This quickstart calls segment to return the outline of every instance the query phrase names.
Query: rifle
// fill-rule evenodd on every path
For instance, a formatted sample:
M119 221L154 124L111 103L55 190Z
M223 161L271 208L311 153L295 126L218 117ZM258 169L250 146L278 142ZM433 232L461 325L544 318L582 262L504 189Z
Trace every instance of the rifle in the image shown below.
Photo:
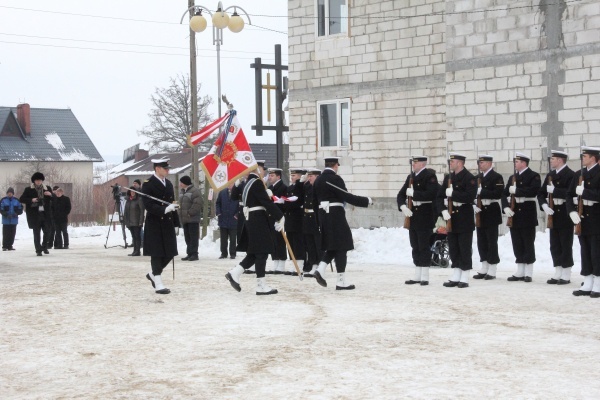
M548 185L552 185L552 176L549 174L553 171L552 170L550 162L551 156L550 154L548 157L548 171L549 169L548 182L547 180ZM548 206L552 209L554 210L554 206L553 195L552 193L548 193ZM553 226L553 216L551 215L547 215L547 228L552 230Z
M477 170L478 174L477 179L477 184L478 188L481 187L482 181L481 176L481 172L479 164L479 161L477 161ZM477 228L481 227L481 212L475 214L475 225ZM481 194L478 194L476 198L476 207L482 210L482 207Z
M409 161L411 174L410 173L409 188L413 188L414 178L414 171L412 167L412 155ZM406 229L410 229L411 221L410 217L406 216L405 217L404 222L404 226L402 226ZM408 197L408 202L407 206L411 211L413 207L413 199L412 197Z
M515 195L511 193L511 197L510 210L514 212L516 200L515 199ZM514 171L512 179L512 186L516 185L516 176L517 174L516 165L513 159ZM507 222L507 227L511 228L513 223L513 217L508 217Z
M583 213L583 201L582 196L578 196L578 207L577 212L579 216L580 220L581 220ZM580 176L578 181L578 185L581 185L583 181L583 154L580 154ZM574 230L574 234L578 236L580 236L582 232L581 223L581 221L579 224L575 225Z
M450 160L448 156L448 173L449 171L448 178L448 184L447 188L451 188L452 186L452 182L450 164ZM448 206L447 206L449 214L451 215L453 206L451 197L446 198L448 202ZM446 226L447 232L451 232L452 230L452 225L451 218L447 221L446 222Z

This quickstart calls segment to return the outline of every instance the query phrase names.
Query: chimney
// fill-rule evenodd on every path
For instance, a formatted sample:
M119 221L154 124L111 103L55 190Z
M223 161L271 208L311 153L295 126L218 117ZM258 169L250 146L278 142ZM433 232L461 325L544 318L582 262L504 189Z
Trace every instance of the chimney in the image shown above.
M140 149L139 149L135 151L135 157L134 161L137 162L144 159L149 157L149 154L148 150Z
M17 105L17 120L21 128L26 136L30 136L31 134L30 106L29 104L25 103Z

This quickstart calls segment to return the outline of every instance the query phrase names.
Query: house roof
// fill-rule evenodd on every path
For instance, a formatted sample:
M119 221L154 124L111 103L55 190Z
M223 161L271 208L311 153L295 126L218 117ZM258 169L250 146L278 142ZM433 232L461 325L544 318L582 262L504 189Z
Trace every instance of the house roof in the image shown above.
M83 161L100 162L104 160L73 113L70 109L30 108L31 136L0 136L0 161ZM0 131L10 117L16 118L16 108L0 107Z
M259 143L249 143L250 146L254 155L256 160L265 160L265 168L270 168L277 167L277 144Z

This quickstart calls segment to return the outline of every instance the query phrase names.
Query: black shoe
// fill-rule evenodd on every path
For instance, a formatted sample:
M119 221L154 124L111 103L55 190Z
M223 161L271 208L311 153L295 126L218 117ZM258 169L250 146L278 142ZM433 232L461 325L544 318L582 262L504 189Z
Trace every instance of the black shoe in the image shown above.
M229 281L231 285L236 291L241 292L241 288L239 284L233 280L233 279L230 273L228 272L225 276L228 281Z
M525 281L523 282L532 282L532 278L527 276L525 276L523 280Z
M69 247L70 246L66 245L62 248L65 249L69 249Z
M141 256L140 252L138 251L136 252L134 252L130 254L127 255L129 256Z
M44 249L43 252L45 254L49 254L49 251L46 249Z
M171 292L170 289L166 288L164 288L160 290L156 290L155 293L160 294L169 294Z
M464 282L459 282L457 286L459 288L465 288L469 287L469 284Z
M284 271L281 271L275 270L270 273L277 275L281 275L284 274Z
M455 287L459 285L459 282L451 281L447 281L449 282L444 282L443 285L445 287Z
M183 261L188 261L190 257L189 255L180 259Z
M574 297L575 296L589 296L591 295L591 291L587 291L577 290L573 292Z
M590 298L600 298L600 292L593 292L593 290L590 294Z
M190 255L187 261L198 261L199 259L200 258L196 255L192 255L191 257Z
M484 278L484 280L492 280L497 278L494 276L488 275L486 274Z
M237 256L234 255L230 256L230 259L235 259L236 257Z
M472 277L474 278L472 279L486 279L484 278L488 275L486 274L478 273Z
M295 272L288 271L284 271L283 274L286 275L293 275L294 273Z
M406 282L405 280L405 284L409 285L418 284L422 281L408 280Z
M42 252L40 251L41 252L36 252L37 257L38 256L42 256Z
M147 275L146 273L146 277L149 281L150 280L151 283L153 288L155 288L155 284L152 278L151 279L149 272Z
M351 285L345 287L337 286L336 284L336 290L353 290L355 289L355 285L351 284Z
M558 284L559 280L555 279L556 278L552 278L548 280L547 279L547 284Z
M266 269L265 274L274 274L274 271L272 270L267 270Z
M255 270L245 269L243 273L246 274L256 274L256 271Z
M513 275L514 276L512 276L508 278L507 277L507 281L523 281L526 279L523 277L517 277Z
M309 272L305 272L303 275L303 277L314 277L314 275L310 273L310 270Z
M276 289L272 289L268 292L256 292L256 295L268 295L277 294L278 292L278 290Z
M227 258L227 255L221 255L219 258L219 259L223 259Z
M420 285L422 286L426 286L430 283L427 281L420 281Z
M327 282L326 282L318 271L317 270L314 274L314 276L318 284L324 287L327 287Z
M557 283L557 285L563 285L570 284L570 280L566 280L560 279Z
M6 248L2 248L2 251L6 251L9 249Z

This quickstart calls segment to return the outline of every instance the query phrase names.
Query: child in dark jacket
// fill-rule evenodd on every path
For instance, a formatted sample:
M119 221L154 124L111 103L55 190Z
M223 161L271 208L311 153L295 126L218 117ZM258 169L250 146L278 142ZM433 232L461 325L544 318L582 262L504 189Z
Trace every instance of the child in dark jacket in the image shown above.
M2 248L3 251L11 250L15 250L13 246L16 233L16 229L18 224L18 215L21 215L23 211L23 206L15 196L14 198L14 189L10 186L6 192L6 196L0 200L0 212L2 216L3 231Z

